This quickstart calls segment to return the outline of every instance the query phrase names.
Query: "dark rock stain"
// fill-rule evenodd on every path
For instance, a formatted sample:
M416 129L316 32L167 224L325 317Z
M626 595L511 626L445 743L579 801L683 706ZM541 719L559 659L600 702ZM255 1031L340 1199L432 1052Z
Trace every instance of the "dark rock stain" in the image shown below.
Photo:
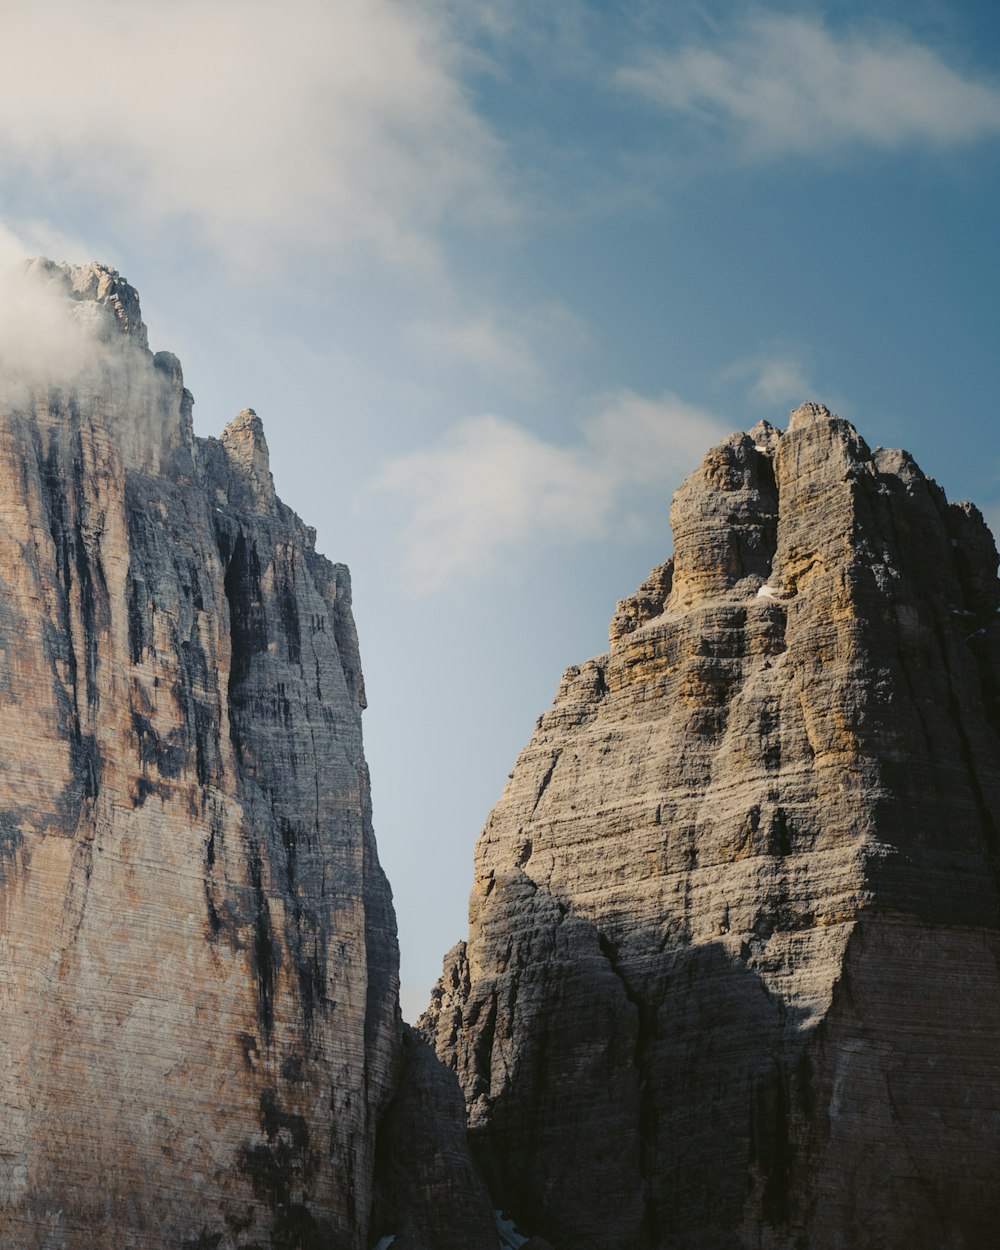
M229 678L229 698L235 701L240 686L248 676L253 657L267 650L267 635L262 602L260 561L255 546L248 543L241 530L237 536L224 578L224 589L229 605L232 654Z
M262 880L262 862L259 848L253 848L248 857L248 866L253 894L253 926L252 959L258 994L258 1017L265 1044L270 1044L274 1018L274 996L277 971L280 961L280 952L274 940L268 903Z
M239 1165L249 1179L256 1198L272 1211L271 1250L330 1250L331 1230L326 1221L314 1215L307 1205L309 1193L320 1164L317 1154L311 1147L308 1125L302 1116L281 1110L274 1088L266 1088L260 1096L260 1126L264 1141L245 1146L239 1151Z

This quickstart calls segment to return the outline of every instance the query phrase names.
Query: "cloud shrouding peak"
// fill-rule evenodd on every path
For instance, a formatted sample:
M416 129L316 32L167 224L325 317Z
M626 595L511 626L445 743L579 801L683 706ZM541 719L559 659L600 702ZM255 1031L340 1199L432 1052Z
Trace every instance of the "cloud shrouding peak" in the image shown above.
M98 311L95 305L76 302L69 297L67 276L58 268L48 272L37 263L28 268L23 242L0 223L0 404L21 405L37 388L69 386L92 363L100 348L100 323L92 314Z
M758 13L719 41L670 51L646 49L616 74L618 83L670 112L687 116L730 137L747 160L824 151L854 143L890 150L911 143L942 148L979 141L1000 134L1000 84L964 75L902 31L836 33L812 18Z
M265 0L223 0L219 3L97 0L87 4L56 0L37 6L20 6L5 15L0 61L0 156L27 179L59 180L142 222L184 221L236 261L251 261L299 247L341 248L363 242L394 263L419 264L433 253L433 232L443 221L502 221L509 209L497 177L498 143L472 110L453 68L454 51L446 31L427 9L403 0L293 0L282 7Z
M665 492L726 429L712 415L669 394L652 400L624 390L608 400L601 412L586 423L577 442L561 446L499 416L472 417L454 426L436 446L391 460L371 483L374 491L397 502L403 517L403 570L412 593L423 595L444 588L460 578L493 572L518 563L529 548L592 539L611 530L615 513L630 513L630 493L662 483Z

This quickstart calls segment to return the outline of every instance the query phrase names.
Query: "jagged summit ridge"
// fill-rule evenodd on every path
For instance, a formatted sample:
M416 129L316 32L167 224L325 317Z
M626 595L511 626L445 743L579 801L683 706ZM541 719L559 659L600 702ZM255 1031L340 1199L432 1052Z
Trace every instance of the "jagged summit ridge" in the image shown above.
M138 292L110 266L95 261L76 266L64 262L58 263L39 256L27 262L26 271L32 279L57 291L78 305L72 310L82 322L94 327L100 327L99 335L106 340L116 334L124 336L139 349L148 350L148 332L141 315Z
M497 1203L557 1246L633 1250L667 1247L989 1247L1000 1219L991 1176L1000 1162L1000 1004L997 865L1000 812L1000 627L996 545L976 508L952 504L904 451L871 450L853 427L816 403L795 410L783 434L764 422L715 446L673 497L674 554L613 614L609 653L568 669L478 841L468 940L450 954L422 1029L463 1083L472 1139Z

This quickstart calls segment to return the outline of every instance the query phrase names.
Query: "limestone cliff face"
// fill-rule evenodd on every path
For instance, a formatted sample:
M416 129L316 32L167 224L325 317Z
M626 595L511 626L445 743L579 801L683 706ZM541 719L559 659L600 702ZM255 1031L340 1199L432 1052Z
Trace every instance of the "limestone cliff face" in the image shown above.
M69 385L28 388L0 413L0 1138L0 1244L20 1249L366 1247L378 1119L393 1092L399 1065L396 938L390 893L376 857L361 733L364 693L347 570L315 553L313 532L275 497L261 424L250 410L239 414L219 440L192 437L190 396L175 357L149 353L135 292L110 269L36 263L39 279L56 288L89 329L93 350Z
M567 670L552 709L543 715L478 843L469 939L451 952L421 1029L463 1084L472 1139L497 1203L560 1250L683 1248L995 1247L1000 1222L1000 920L997 859L1000 816L1000 592L995 545L975 507L951 504L905 452L870 450L851 426L817 405L803 406L782 435L765 423L714 448L674 497L675 554L614 615L609 653Z

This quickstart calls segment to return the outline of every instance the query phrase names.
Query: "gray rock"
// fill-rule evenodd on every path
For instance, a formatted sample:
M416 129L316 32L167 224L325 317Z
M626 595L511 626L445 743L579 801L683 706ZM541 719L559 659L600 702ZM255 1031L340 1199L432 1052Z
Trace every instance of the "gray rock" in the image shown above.
M905 453L872 452L849 424L812 403L794 411L786 434L763 424L716 447L677 492L671 513L676 553L614 616L609 653L567 670L552 708L542 716L477 844L469 939L451 952L420 1029L461 1080L472 1141L496 1204L559 1250L889 1247L994 1247L1000 1222L1000 957L997 830L1000 825L1000 601L996 549L977 509L951 504Z
M31 272L76 318L89 352L64 383L31 388L22 374L18 402L0 408L0 1114L0 1244L24 1250L84 1250L115 1246L156 1250L367 1249L378 1125L402 1078L396 932L389 888L377 861L361 732L364 693L348 571L315 552L315 533L275 496L261 423L248 409L218 439L195 440L179 362L168 353L150 354L135 291L107 267L35 264Z
M399 1090L386 1113L379 1133L374 1235L393 1235L392 1250L497 1250L498 1240L493 1210L483 1181L471 1159L466 1141L464 1103L455 1075L439 1062L431 1048L408 1025L403 1028L403 1067Z

